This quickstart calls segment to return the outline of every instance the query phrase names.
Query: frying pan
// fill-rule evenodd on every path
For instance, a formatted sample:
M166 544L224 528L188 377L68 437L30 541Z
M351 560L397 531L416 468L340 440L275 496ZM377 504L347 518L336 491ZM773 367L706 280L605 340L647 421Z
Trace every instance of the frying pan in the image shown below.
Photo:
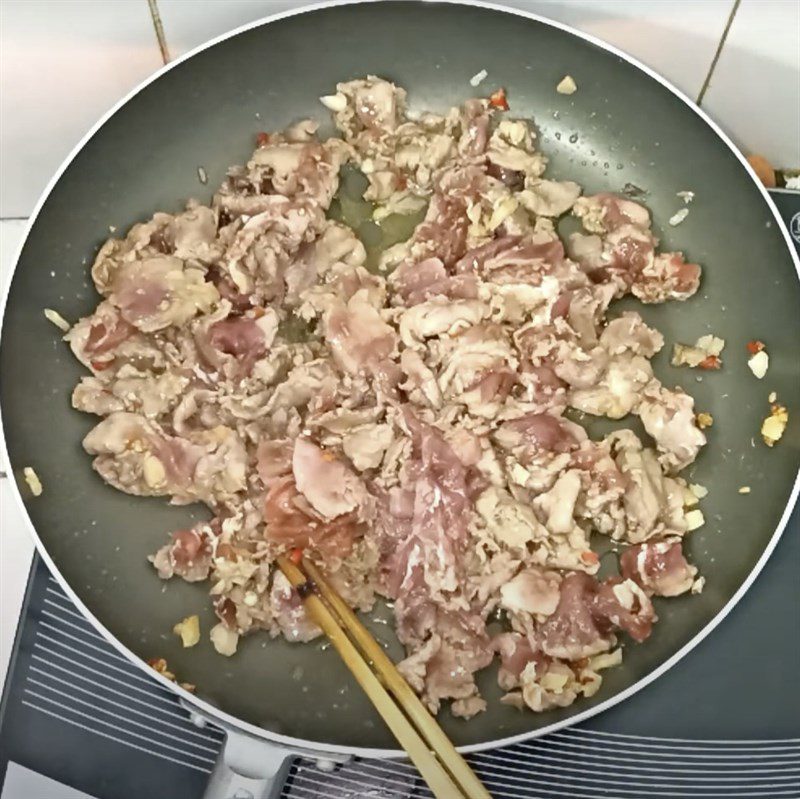
M169 684L187 703L231 730L284 747L334 755L400 756L387 732L332 650L251 636L232 659L218 657L207 640L187 651L170 631L177 620L198 611L205 631L214 623L205 585L159 581L145 558L165 541L168 533L202 516L202 511L124 495L103 484L79 444L96 420L71 410L69 396L82 371L41 311L54 306L69 320L88 314L98 302L87 270L110 225L121 231L159 210L177 212L189 196L207 200L229 165L246 161L256 131L278 129L303 116L327 117L315 98L331 91L335 83L374 72L408 88L412 109L444 109L476 93L468 79L482 68L489 72L480 93L505 85L514 115L534 118L553 178L577 180L587 193L622 190L628 183L642 190L665 248L682 250L705 267L702 288L689 302L652 307L630 303L672 343L712 332L727 340L722 371L708 374L671 368L666 354L655 362L656 373L668 385L682 385L714 419L709 442L688 477L708 488L704 526L687 537L688 554L708 580L702 594L657 603L660 620L647 644L626 646L623 666L607 671L597 696L545 714L522 713L502 705L491 670L479 680L490 709L468 722L441 715L445 730L465 752L532 737L583 719L633 694L696 645L742 596L777 541L792 502L800 457L800 425L791 423L780 445L768 450L758 435L771 390L797 415L800 291L796 259L770 199L729 141L707 117L657 75L596 40L532 15L479 4L395 2L334 5L273 17L223 37L171 65L120 103L82 142L50 185L33 216L7 296L0 348L0 402L7 458L40 552L61 583L102 633L135 662L163 656L180 679L198 685L195 698ZM766 379L758 382L746 367L746 341L766 340L772 362ZM44 485L44 495L33 499L20 479L26 465L34 466ZM688 218L676 228L666 222L682 204L675 192L695 191ZM554 86L569 72L580 87L572 97L556 93ZM247 745L229 748L240 772ZM597 422L589 432L599 436L610 426ZM199 165L208 175L208 186L198 183ZM736 491L745 484L753 489L746 497Z

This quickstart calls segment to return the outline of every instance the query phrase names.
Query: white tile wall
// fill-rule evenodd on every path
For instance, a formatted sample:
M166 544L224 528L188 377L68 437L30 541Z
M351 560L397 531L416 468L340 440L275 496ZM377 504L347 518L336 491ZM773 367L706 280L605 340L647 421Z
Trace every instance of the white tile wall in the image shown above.
M27 217L50 176L85 131L117 100L162 64L146 0L0 0L0 217ZM800 167L800 0L741 0L703 104L746 150L760 152L778 165ZM666 76L692 98L697 97L704 82L735 0L507 0L510 4L567 23L624 49ZM267 15L302 5L298 0L158 0L167 42L174 56L228 30ZM4 479L0 486L0 678L3 674L32 551ZM1 221L0 272L7 272L22 231L22 222Z
M742 149L763 154L777 166L800 168L800 2L796 0L742 0L733 22L703 103L704 107L727 130Z
M1 0L0 7L0 75L2 79L0 107L0 217L28 215L50 177L81 137L116 101L162 64L154 38L153 27L146 0Z

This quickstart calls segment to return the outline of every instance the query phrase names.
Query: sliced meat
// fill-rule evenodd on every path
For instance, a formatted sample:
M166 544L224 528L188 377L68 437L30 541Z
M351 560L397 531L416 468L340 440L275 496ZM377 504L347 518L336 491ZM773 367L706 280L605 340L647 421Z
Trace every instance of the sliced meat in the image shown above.
M648 541L647 543L628 548L620 555L620 569L623 577L634 581L647 592L659 596L676 596L691 590L698 570L686 561L680 541Z

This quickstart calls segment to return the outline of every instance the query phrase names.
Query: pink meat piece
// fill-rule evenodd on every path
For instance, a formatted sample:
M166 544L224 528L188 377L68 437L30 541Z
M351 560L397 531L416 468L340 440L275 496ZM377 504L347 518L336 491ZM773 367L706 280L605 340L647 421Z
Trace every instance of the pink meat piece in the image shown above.
M363 535L364 529L354 513L349 513L329 521L321 520L314 512L303 495L299 492L292 476L285 476L272 481L263 501L264 533L267 540L291 548L313 548L328 556L344 557L349 553L356 539Z
M203 454L203 449L179 437L166 436L158 437L153 436L150 441L153 452L164 467L170 483L177 487L187 487L191 484L196 466Z
M473 673L489 665L494 656L491 642L485 633L479 636L465 634L459 624L460 635L455 636L434 632L420 648L397 666L414 688L423 694L423 698L432 712L437 712L443 699L465 700L478 695ZM434 630L447 630L447 626L440 621ZM472 715L477 709L461 715Z
M260 479L265 485L269 485L275 478L284 476L292 472L292 457L294 449L293 442L287 438L279 440L264 440L259 443L256 452L256 468Z
M128 338L135 332L135 328L119 316L115 319L110 317L104 318L99 318L92 324L84 348L85 353L95 359L112 352L117 346Z
M498 684L505 690L510 690L519 686L521 674L527 664L536 658L544 658L545 656L535 651L528 637L518 632L506 632L500 634L493 639L493 645L500 658L500 667L498 671Z
M418 263L406 262L400 265L392 275L392 281L396 287L397 292L406 306L416 305L435 296L443 296L453 299L475 299L478 295L478 286L476 278L472 275L449 275L445 269L442 261L437 258L428 258Z
M309 618L304 606L302 599L292 587L288 580L279 570L274 573L270 594L270 606L273 613L273 619L283 635L289 642L308 642L322 634L322 630Z
M464 580L464 551L469 539L468 527L473 500L479 487L472 469L466 467L437 430L420 422L408 412L406 421L412 433L413 457L406 467L403 487L393 490L388 500L391 516L380 514L383 519L381 571L385 593L396 600L395 610L401 640L408 641L426 633L420 618L435 613L437 599L445 602L462 591Z
M339 303L327 312L323 321L324 335L336 362L345 372L355 375L374 371L376 366L390 357L395 351L398 338L394 328L382 320L380 313L364 298L363 291L353 296L346 305Z
M676 596L691 589L697 570L686 561L680 541L650 541L627 549L620 555L620 569L623 578L635 580L646 592L660 596Z
M631 290L634 295L646 303L660 303L671 299L684 300L695 294L699 287L701 274L701 268L696 264L686 262L682 253L663 253L655 255L652 265L645 269L633 283Z
M615 629L622 629L638 642L643 641L649 636L655 616L649 602L629 608L623 607L613 588L621 582L620 578L613 578L603 583L584 573L574 572L566 575L561 585L559 602L555 612L538 629L542 650L549 656L572 660L588 657L610 649L614 642L613 633Z
M151 559L161 579L169 579L176 574L188 582L195 582L207 579L211 568L213 553L212 542L214 533L218 527L215 521L211 524L201 523L189 529L181 529L174 532L169 543L160 549Z
M584 206L590 208L598 205L601 224L608 233L627 225L632 225L646 231L650 226L650 216L648 210L643 206L629 199L609 193L601 193L596 195L586 196L576 203L576 207Z
M652 625L657 620L652 606L646 597L638 596L634 597L634 606L628 609L622 604L617 595L615 589L623 584L622 577L612 577L597 585L596 592L592 599L592 611L597 619L601 622L624 631L634 640L640 643L648 638L652 630Z
M221 297L229 302L235 311L240 312L244 312L252 307L251 299L250 295L242 294L232 280L220 267L215 265L210 268L207 273L208 280L214 284Z
M592 609L592 600L598 588L597 581L588 575L576 572L567 575L561 583L559 602L555 612L538 629L543 651L550 656L573 660L594 655L610 649L613 643L610 626L597 618Z
M463 132L459 143L460 152L468 156L478 156L485 153L489 138L490 119L486 102L482 100L473 98L466 101L463 106L462 115Z
M485 403L496 401L502 401L507 398L517 381L517 375L516 371L508 367L501 366L482 373L476 381L466 388L466 392L477 390L480 396L480 402Z
M464 254L466 247L468 223L465 202L459 198L436 192L431 199L424 221L416 228L414 239L423 243L428 254L438 258L447 266L453 264Z
M257 324L255 319L239 316L225 319L215 323L208 329L208 343L210 347L222 353L233 356L240 364L243 374L249 374L256 361L263 357L267 350L267 341L263 329Z
M563 453L573 450L580 442L574 425L564 418L547 413L532 413L504 423L500 427L502 434L517 439L517 443L529 445L538 450Z
M465 254L454 266L456 273L477 273L485 280L500 284L522 282L538 285L544 275L563 262L565 257L563 245L557 237L544 239L532 236L503 236Z
M297 488L304 496L313 509L325 519L330 520L361 508L364 504L367 496L364 484L348 466L334 455L322 449L306 438L298 438L295 442L292 464L293 475Z
M92 315L84 318L74 325L65 337L76 357L86 366L96 372L100 372L112 366L115 358L115 351L125 342L137 333L136 329L122 318L118 309L108 301L104 301L97 307Z

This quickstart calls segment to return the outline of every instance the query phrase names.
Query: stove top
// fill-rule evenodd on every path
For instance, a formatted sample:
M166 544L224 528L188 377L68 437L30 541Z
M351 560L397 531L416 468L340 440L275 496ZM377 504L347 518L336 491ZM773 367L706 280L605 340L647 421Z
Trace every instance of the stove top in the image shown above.
M619 799L719 797L800 798L800 591L800 508L795 511L776 550L752 588L722 624L676 666L630 700L581 725L529 742L468 757L495 799ZM123 658L86 622L38 558L34 562L0 710L0 799L201 799L225 733L209 724L199 726L173 695ZM298 757L294 762L281 792L282 799L422 799L431 795L408 764L357 759L330 770ZM773 197L800 249L800 193L774 192Z

